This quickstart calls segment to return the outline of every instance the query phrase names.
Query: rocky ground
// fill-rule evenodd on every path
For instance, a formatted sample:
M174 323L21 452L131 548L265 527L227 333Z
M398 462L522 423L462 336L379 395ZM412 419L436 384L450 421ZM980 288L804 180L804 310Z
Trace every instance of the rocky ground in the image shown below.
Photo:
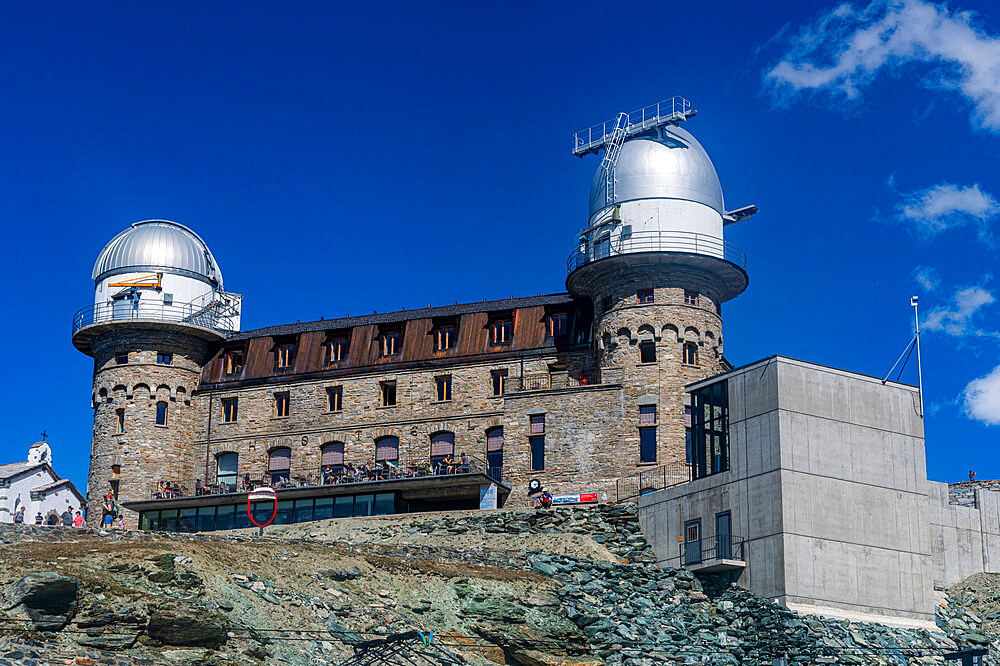
M718 579L699 580L684 570L656 569L631 507L598 508L454 513L344 520L269 528L262 540L250 531L201 535L178 535L25 527L0 529L0 664L336 664L377 641L415 629L435 633L431 646L452 663L575 666L606 664L766 664L786 654L791 663L815 663L819 657L854 664L943 664L941 654L959 644L988 646L1000 638L1000 576L976 575L951 591L939 617L940 632L908 630L800 616Z

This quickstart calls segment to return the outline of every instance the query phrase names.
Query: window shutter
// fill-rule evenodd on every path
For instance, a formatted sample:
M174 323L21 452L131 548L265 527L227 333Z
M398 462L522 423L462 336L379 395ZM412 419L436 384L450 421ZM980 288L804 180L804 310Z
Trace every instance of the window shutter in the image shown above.
M640 406L640 424L646 425L648 424L656 424L656 406Z
M335 442L325 445L322 449L322 466L338 466L344 464L344 443L340 442Z
M444 432L433 435L431 441L431 456L439 456L452 455L454 452L454 433L448 432Z
M487 451L490 452L503 451L503 431L502 427L498 427L491 430L487 433Z
M282 448L271 451L269 458L269 471L283 471L290 469L291 448Z
M394 437L385 437L380 439L376 443L376 452L375 461L393 461L398 460L398 438Z
M545 414L535 415L530 416L530 432L534 434L545 432Z

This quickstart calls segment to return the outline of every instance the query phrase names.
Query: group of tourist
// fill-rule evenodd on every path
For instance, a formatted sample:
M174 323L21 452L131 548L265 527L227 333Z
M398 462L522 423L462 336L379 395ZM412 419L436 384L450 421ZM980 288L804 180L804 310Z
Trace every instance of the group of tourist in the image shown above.
M166 480L159 480L154 495L155 499L168 499L172 497L177 497L182 496L183 492L179 483Z
M322 481L324 485L343 483L352 483L462 473L472 472L472 460L463 452L458 459L449 453L434 465L429 459L402 469L394 461L375 461L370 459L358 468L350 462L342 466L324 465L322 472Z
M82 527L84 522L81 511L69 506L60 514L53 510L49 512L47 517L43 515L41 511L37 512L33 523L37 526L47 525L45 526ZM14 515L13 522L16 525L24 524L26 515L26 507L22 506Z

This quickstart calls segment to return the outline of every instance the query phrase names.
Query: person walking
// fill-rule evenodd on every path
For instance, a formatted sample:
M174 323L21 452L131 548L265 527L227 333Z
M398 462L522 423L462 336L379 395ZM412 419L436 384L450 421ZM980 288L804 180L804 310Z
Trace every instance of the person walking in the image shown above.
M36 516L35 519L35 525L38 526L42 525L44 520L42 513L39 511Z
M77 510L73 522L73 526L77 528L81 528L83 526L84 520L82 516L81 511Z
M114 514L113 504L110 501L106 500L102 507L102 518L101 523L102 527L111 528Z
M67 506L67 508L61 515L61 525L65 527L73 527L73 511L71 506Z
M15 514L13 521L14 525L23 524L24 520L24 516L26 507L22 506Z

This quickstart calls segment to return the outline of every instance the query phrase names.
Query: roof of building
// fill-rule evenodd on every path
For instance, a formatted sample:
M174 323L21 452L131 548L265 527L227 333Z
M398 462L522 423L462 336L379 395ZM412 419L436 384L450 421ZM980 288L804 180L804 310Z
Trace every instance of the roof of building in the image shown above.
M60 479L44 485L33 488L30 492L34 495L39 494L44 494L50 491L63 486L67 486L77 498L83 501L84 497L83 496L69 479Z
M265 327L231 335L228 339L234 341L263 337L284 336L307 332L403 322L417 319L454 317L459 315L484 312L502 312L520 308L567 304L574 301L569 294L565 293L524 297L406 310L355 316Z
M716 210L720 215L724 213L724 202L721 184L713 163L700 143L687 130L674 126L663 127L661 138L647 136L630 139L622 145L614 170L614 203L657 198L686 200L701 203ZM590 193L590 216L608 207L606 192L607 182L605 170L599 166L593 180Z
M33 462L24 461L22 462L0 465L0 480L6 480L22 474L35 468L47 466L47 463Z
M219 289L223 288L222 274L208 246L194 231L178 223L164 220L147 220L135 223L115 236L103 249L97 258L92 274L92 279L99 280L112 275L137 272L164 272L198 278L218 285Z

